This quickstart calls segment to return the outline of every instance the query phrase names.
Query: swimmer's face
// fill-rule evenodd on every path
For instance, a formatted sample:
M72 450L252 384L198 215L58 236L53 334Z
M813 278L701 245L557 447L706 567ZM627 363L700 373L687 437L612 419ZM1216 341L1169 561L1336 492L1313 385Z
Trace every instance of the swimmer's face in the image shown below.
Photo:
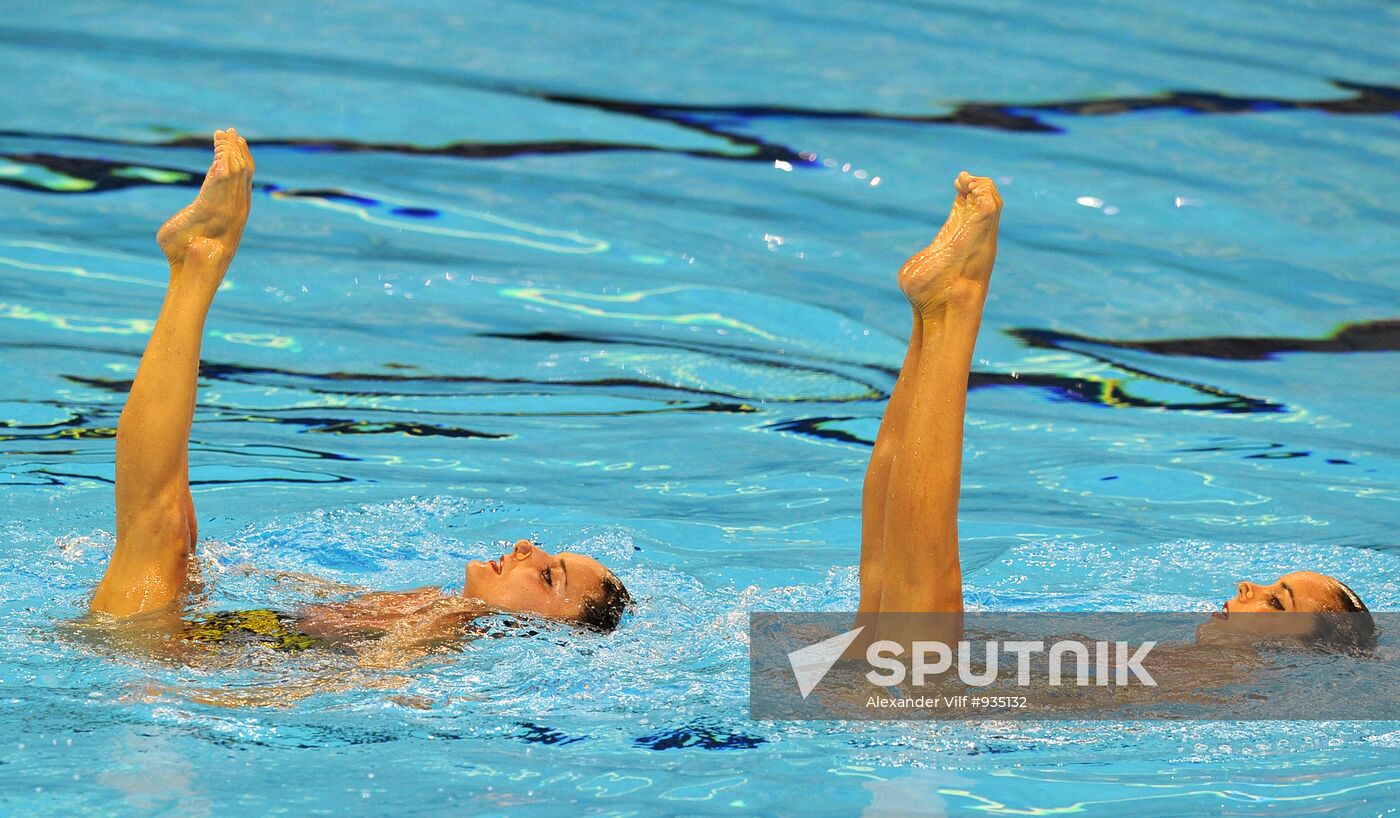
M1284 575L1271 584L1265 585L1247 581L1237 583L1235 596L1224 603L1221 611L1213 614L1212 629L1224 632L1274 636L1308 637L1316 628L1316 616L1261 616L1257 615L1283 613L1306 614L1341 612L1347 610L1342 603L1342 585L1332 577L1309 571L1301 571Z
M549 618L568 621L578 620L587 601L597 598L602 589L603 579L610 574L600 563L590 557L568 552L551 554L523 539L515 543L513 550L493 561L471 561L467 566L464 596L481 600L496 609L509 612L538 614Z
M1330 576L1308 571L1300 571L1285 575L1268 586L1246 581L1237 583L1236 596L1225 603L1222 609L1226 614L1240 612L1323 612L1344 610L1338 605L1339 583Z

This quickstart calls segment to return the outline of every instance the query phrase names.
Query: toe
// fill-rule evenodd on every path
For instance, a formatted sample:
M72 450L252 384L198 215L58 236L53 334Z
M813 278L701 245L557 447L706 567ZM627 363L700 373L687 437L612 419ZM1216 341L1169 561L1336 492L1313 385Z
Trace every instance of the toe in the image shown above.
M977 177L971 187L971 195L978 208L985 211L991 211L998 210L1001 206L1001 200L994 184L991 180L984 177Z

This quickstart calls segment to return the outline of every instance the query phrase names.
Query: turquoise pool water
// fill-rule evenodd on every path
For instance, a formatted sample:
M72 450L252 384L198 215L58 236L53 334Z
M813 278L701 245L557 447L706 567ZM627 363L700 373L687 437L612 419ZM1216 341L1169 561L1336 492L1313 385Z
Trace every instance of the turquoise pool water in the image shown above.
M1379 3L1089 4L892 2L382 4L333 7L10 3L0 35L0 612L0 812L17 815L1133 815L1383 815L1400 799L1400 725L1392 723L780 724L746 718L747 615L754 610L847 610L855 605L860 479L909 326L893 272L941 223L959 169L995 177L1006 201L1000 259L974 363L962 508L964 571L972 607L1011 610L1210 610L1234 582L1306 566L1342 576L1378 611L1400 604L1396 414L1398 255L1396 12ZM406 673L365 673L283 708L212 706L197 690L301 689L344 670L325 658L237 654L221 667L166 666L68 636L112 546L113 429L164 285L154 229L193 194L214 129L234 124L251 140L260 184L241 253L212 313L191 459L212 608L295 607L315 590L270 573L289 570L384 589L459 584L464 563L522 535L610 562L642 601L618 635L492 640Z

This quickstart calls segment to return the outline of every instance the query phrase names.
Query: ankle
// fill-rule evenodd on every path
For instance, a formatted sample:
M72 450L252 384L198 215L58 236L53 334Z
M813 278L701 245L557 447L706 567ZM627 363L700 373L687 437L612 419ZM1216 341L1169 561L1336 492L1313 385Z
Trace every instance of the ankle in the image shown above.
M173 256L170 252L165 253L172 267L181 266L197 266L203 269L211 269L220 267L227 268L237 248L236 242L231 244L223 239L201 236L197 236L188 240L186 244L179 248Z
M221 285L228 268L228 263L217 259L211 260L195 256L175 261L170 264L170 277L168 287L168 294L181 300L192 299L198 301L210 302Z

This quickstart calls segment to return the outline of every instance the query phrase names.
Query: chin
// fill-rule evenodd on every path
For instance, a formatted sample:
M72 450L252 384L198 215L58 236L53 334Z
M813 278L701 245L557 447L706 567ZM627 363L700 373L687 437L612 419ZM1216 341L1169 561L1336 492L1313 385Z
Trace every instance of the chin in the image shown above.
M480 598L481 594L485 589L485 582L487 574L482 572L493 573L489 564L480 560L468 562L465 574L464 595L467 596Z

